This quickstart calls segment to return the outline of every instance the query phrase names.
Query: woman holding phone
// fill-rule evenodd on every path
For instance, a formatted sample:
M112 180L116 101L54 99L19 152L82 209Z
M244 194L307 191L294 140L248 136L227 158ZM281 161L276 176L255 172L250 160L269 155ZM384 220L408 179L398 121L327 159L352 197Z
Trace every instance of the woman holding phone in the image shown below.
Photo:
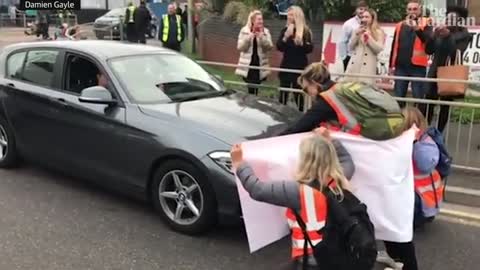
M271 35L268 29L263 26L263 17L261 11L256 10L250 13L246 24L240 31L238 39L237 48L240 52L239 65L259 67L269 67L269 53L273 47ZM244 81L250 84L261 84L262 81L266 80L271 71L266 70L262 70L245 67L240 67L236 69L236 74L242 77ZM249 94L258 95L258 87L254 86L249 86L248 89Z
M276 45L278 50L284 54L280 68L301 70L305 69L309 63L307 55L313 51L312 34L310 28L306 25L304 13L300 7L296 6L293 6L289 8L287 15L287 26L282 30ZM279 75L280 83L280 87L285 88L293 88L298 89L302 88L298 85L297 81L300 74L287 72L280 72ZM303 111L304 103L304 99L301 94L295 93L294 96L298 107L300 111ZM279 101L284 104L287 104L289 92L280 91Z
M353 52L352 57L348 65L346 72L348 74L353 74L376 75L377 69L378 54L383 51L384 48L385 34L378 24L377 13L372 9L368 9L362 14L361 21L361 26L357 29L349 43L350 50ZM349 77L348 76L343 79L351 81L358 81L370 84L374 84L375 80L371 78Z

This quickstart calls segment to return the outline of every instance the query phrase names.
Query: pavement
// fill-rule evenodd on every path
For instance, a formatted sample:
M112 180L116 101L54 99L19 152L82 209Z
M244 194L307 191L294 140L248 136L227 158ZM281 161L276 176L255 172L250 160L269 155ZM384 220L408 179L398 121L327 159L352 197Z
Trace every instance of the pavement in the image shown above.
M241 225L217 228L208 235L201 237L190 237L170 231L157 216L148 204L132 200L123 196L104 190L75 177L69 177L27 165L15 170L0 170L0 269L66 270L71 269L144 269L207 270L282 269L289 257L289 239L282 240L255 253L250 254L245 233ZM443 216L415 236L420 269L436 270L477 269L480 264L480 223Z
M289 242L285 239L253 254L249 254L247 240L242 226L215 229L212 233L203 237L190 237L171 232L160 220L147 204L135 201L99 188L77 178L63 175L26 165L22 168L11 171L0 170L0 269L188 269L281 269L289 255ZM477 174L467 174L457 171L449 180L450 189L447 194L447 200L454 205L445 205L444 214L425 231L416 234L417 252L421 269L477 269L480 262L478 255L480 251L480 182ZM467 143L466 130L452 130L449 141L458 142L455 146L458 156L465 156L466 149L471 148L469 163L476 166L480 163L480 148L471 145L480 145L477 136L473 136L470 147ZM0 28L0 48L12 43L34 41L38 38L22 35L23 29ZM148 40L150 44L159 45L154 40ZM478 207L465 207L457 204L464 204Z

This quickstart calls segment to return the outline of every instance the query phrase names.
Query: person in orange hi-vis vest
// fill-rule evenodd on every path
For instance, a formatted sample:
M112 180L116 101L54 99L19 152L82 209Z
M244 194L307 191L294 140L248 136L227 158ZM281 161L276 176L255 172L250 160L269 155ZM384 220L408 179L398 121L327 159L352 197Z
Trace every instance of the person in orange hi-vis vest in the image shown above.
M302 269L304 260L306 260L308 269L321 269L321 265L317 265L311 246L307 248L307 256L304 256L304 244L306 240L295 214L296 212L306 224L306 233L314 246L322 241L322 235L319 231L325 226L327 215L327 199L321 190L328 188L337 195L343 196L345 190L349 189L348 179L353 175L353 161L340 142L330 137L328 130L319 127L315 135L302 140L300 147L299 165L297 171L295 181L260 181L250 165L243 160L243 154L241 145L235 145L232 149L231 154L233 167L236 168L236 174L245 189L254 200L268 203L287 208L286 217L291 230L292 251L291 251L292 265L288 265L290 269ZM337 152L348 155L342 164L337 156ZM351 172L345 176L344 172Z
M419 128L417 139L414 144L413 151L413 161L415 185L415 209L414 228L422 227L426 222L431 222L438 213L443 199L444 190L445 186L438 171L436 169L439 162L440 150L432 138L424 133L428 127L427 121L420 110L414 107L409 107L404 109L405 123L405 130L410 129L414 124Z
M336 84L330 80L330 74L324 63L314 63L307 67L299 78L299 83L307 94L311 96L314 100L312 107L298 120L278 135L287 135L312 131L316 129L319 125L326 124L332 130L340 130L353 135L360 135L361 128L355 117L335 95ZM416 270L418 269L414 242L401 243L385 241L385 245L388 255L398 262L404 263L403 270ZM391 260L389 257L385 259Z
M390 63L391 73L396 76L413 77L426 77L426 73L429 57L425 51L426 44L433 35L433 30L430 19L422 16L422 7L419 0L410 0L407 5L407 19L398 23L395 28L395 32L390 57ZM411 82L412 92L413 97L423 99L426 93L426 83L422 82ZM394 87L395 96L404 97L407 95L407 91L410 81L406 80L396 80ZM404 106L404 102L399 105Z

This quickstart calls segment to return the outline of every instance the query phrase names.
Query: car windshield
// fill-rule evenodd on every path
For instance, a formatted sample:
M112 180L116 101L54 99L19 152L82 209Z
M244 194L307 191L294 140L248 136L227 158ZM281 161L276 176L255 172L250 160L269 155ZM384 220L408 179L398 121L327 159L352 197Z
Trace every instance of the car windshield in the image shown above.
M116 17L123 16L125 13L126 12L124 8L118 8L114 9L110 11L103 16L107 17Z
M115 58L109 61L109 65L126 90L133 101L139 104L146 104L172 102L178 102L196 99L212 97L224 94L226 90L222 82L218 79L206 71L199 65L190 59L182 55L176 54L148 54L150 55L131 56Z

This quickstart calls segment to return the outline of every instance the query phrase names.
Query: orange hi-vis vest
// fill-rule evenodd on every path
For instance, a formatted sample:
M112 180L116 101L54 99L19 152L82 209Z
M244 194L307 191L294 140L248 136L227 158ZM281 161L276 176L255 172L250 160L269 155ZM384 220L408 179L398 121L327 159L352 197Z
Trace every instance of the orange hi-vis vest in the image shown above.
M443 199L444 189L445 187L440 175L436 169L430 174L421 174L418 170L414 164L415 192L420 196L422 203L422 212L425 217L432 217L439 213L439 206Z
M335 93L335 87L333 87L329 90L321 93L322 98L329 104L331 108L333 108L337 116L338 122L321 123L320 125L326 127L331 130L336 131L340 131L354 135L360 135L361 127L357 120L353 115L346 107L338 98Z
M413 52L411 60L412 64L419 66L426 67L428 66L428 62L429 58L425 51L425 45L417 35L414 41ZM404 22L401 22L396 25L395 32L395 41L392 54L393 52L392 58L391 67L395 67L397 60L398 56L398 52L400 40L400 35L402 27L404 24ZM419 18L419 26L421 30L422 30L429 24L430 20L426 18Z
M324 228L327 215L327 200L325 196L322 192L307 185L302 184L299 189L301 208L300 212L298 213L305 223L307 233L311 241L314 246L322 241L322 236L318 231ZM297 259L303 257L305 240L304 235L292 209L287 209L286 215L289 226L291 230L292 246L292 258ZM313 249L309 244L307 251L308 255L313 255Z

